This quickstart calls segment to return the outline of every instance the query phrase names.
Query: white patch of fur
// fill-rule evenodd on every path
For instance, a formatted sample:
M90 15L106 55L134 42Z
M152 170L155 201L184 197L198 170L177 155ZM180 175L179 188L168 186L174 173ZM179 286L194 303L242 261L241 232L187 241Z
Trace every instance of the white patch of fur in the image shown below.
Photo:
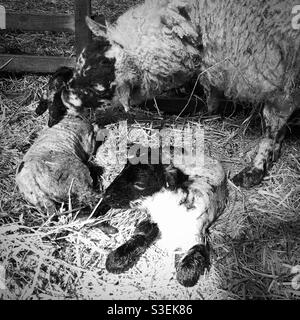
M160 246L170 251L171 252L177 249L184 252L200 242L200 230L202 229L203 219L201 219L201 215L206 207L205 203L203 201L201 209L201 201L198 202L197 208L188 210L184 205L180 205L180 202L185 198L185 194L180 191L176 192L167 190L160 191L151 197L146 198L142 203L142 207L146 209L151 216L152 220L157 223L161 232L161 239L158 244Z
M105 90L104 86L100 84L96 84L94 87L95 90L100 91L104 91Z
M72 106L76 107L80 107L82 106L82 102L80 98L76 97L78 96L73 93L71 91L69 94L68 100L68 104L70 104Z
M77 60L76 69L78 70L82 70L84 66L86 61L83 56L84 51L85 52L85 48L79 56Z
M109 59L113 59L113 58L117 59L121 54L121 48L119 47L120 46L114 45L105 53L105 57Z

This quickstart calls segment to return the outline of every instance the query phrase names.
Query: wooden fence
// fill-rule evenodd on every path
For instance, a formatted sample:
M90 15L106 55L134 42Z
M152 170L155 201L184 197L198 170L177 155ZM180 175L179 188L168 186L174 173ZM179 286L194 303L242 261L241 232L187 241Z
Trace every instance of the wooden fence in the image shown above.
M85 22L85 17L91 15L91 0L74 0L75 15L27 14L6 12L6 25L5 30L12 30L39 31L49 31L60 32L75 33L75 45L76 55L78 55L91 39L92 35ZM30 73L52 73L61 66L67 66L71 67L75 65L75 57L38 56L30 55L22 55L0 54L0 65L1 71L19 73L27 72Z

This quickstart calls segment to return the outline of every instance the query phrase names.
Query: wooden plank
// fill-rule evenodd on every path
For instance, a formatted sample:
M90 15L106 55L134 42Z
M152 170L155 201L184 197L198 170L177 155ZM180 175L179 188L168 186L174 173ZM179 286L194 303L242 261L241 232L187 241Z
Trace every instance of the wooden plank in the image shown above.
M91 15L91 1L89 0L75 0L75 34L76 52L77 58L85 46L90 42L92 38L92 34L87 26L85 21L85 17Z
M28 14L13 13L7 12L6 19L6 29L11 30L16 30L39 31L44 31L67 32L75 32L75 20L73 15L66 15Z
M75 58L60 57L44 56L18 55L0 54L0 72L26 73L52 73L56 71L60 66L74 67L76 62Z

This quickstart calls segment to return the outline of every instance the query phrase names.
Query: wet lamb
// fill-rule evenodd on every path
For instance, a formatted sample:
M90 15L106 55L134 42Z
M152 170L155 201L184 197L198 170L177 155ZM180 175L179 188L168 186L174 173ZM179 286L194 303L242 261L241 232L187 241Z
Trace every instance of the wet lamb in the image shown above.
M209 228L224 211L227 200L227 189L226 176L220 162L205 156L204 166L176 166L168 165L133 165L129 163L104 193L101 211L105 213L111 208L129 208L131 203L138 200L138 208L148 211L149 219L143 221L138 224L132 237L125 243L110 253L107 258L106 267L109 272L116 273L122 273L132 268L144 252L155 242L159 240L161 246L165 248L170 252L175 252L175 263L177 278L180 284L187 287L194 286L200 277L209 266L209 247L206 236Z
M56 124L50 128L43 130L37 139L27 152L24 157L17 170L16 178L16 182L20 191L27 201L28 201L40 210L46 209L50 215L57 215L57 209L63 204L67 204L71 198L72 207L76 209L81 208L88 216L101 197L100 180L101 169L92 163L90 160L95 151L96 139L96 134L98 130L98 126L93 126L89 121L77 116L67 114ZM116 229L105 223L98 226L107 233L115 233Z
M95 142L95 134L93 126L87 121L77 117L69 116L65 116L59 123L52 127L43 130L37 139L27 152L17 170L16 181L20 190L28 201L40 209L45 208L51 212L55 212L56 204L67 202L69 193L80 202L89 203L90 201L94 202L98 199L100 194L93 190L93 180L88 165L89 159L94 152Z

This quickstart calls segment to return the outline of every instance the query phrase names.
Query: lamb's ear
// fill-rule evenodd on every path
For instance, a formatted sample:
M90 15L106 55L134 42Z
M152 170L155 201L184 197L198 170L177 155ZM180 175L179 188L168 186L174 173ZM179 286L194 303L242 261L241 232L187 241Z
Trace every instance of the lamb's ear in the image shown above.
M59 93L55 93L53 100L54 101L50 104L48 109L49 113L49 117L48 126L51 127L60 122L67 113L67 109L65 105L63 103L61 99L61 92L57 92Z
M41 116L42 115L47 111L48 107L48 100L44 98L41 98L37 107L35 111L38 116Z
M91 17L86 16L85 20L88 27L95 36L107 38L107 27L99 23L98 23L90 18Z

